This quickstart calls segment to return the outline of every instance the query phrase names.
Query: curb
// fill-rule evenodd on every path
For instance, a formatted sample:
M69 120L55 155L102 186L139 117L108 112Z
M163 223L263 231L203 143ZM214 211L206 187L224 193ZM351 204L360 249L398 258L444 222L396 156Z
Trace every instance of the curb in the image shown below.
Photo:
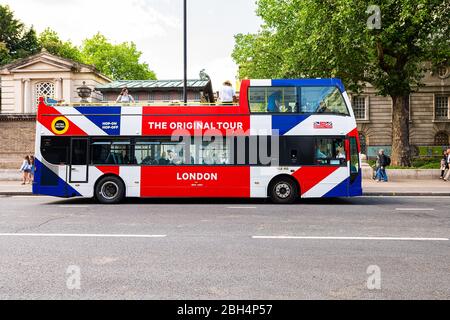
M31 192L0 192L0 196L32 196L35 195Z
M363 193L363 196L381 196L392 197L411 196L429 196L429 197L433 196L450 197L450 192L366 192L368 193Z

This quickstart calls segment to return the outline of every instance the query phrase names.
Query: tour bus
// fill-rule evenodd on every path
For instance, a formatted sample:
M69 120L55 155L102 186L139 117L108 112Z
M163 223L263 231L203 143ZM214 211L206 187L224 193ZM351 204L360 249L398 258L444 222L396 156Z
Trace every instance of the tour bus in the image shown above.
M362 192L361 182L360 151L356 122L349 98L340 79L242 80L238 104L167 103L99 104L56 104L41 97L37 113L36 140L36 170L32 193L61 197L93 197L101 203L109 204L120 203L125 197L172 198L188 197L271 198L274 203L291 203L300 198L343 197L361 196Z

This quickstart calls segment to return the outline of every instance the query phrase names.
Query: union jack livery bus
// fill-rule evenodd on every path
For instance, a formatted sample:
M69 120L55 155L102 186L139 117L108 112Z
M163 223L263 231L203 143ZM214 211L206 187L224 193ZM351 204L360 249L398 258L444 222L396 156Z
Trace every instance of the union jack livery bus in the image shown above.
M239 104L233 105L170 104L166 105L137 104L67 105L52 104L42 98L38 107L36 134L36 170L32 193L61 197L94 197L101 203L118 203L126 197L202 197L271 198L274 203L292 203L298 198L343 197L360 196L362 192L358 134L354 114L347 94L340 79L291 79L287 80L245 80L241 83Z

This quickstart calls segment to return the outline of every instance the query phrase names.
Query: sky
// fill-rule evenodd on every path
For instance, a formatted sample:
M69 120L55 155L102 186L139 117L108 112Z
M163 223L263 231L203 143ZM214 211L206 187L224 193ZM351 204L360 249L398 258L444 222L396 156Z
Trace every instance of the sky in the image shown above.
M33 26L38 33L49 27L57 32L63 40L71 40L75 45L80 45L82 40L99 32L103 34L113 43L132 41L136 43L138 49L143 52L142 62L147 62L151 69L155 71L158 79L183 79L183 0L0 0L0 4L8 4L18 18L28 26ZM199 78L199 71L204 68L213 80L214 89L219 90L220 84L225 80L231 80L234 84L237 68L231 57L234 44L234 35L238 33L253 33L259 30L262 21L255 14L256 5L254 0L188 0L188 78Z

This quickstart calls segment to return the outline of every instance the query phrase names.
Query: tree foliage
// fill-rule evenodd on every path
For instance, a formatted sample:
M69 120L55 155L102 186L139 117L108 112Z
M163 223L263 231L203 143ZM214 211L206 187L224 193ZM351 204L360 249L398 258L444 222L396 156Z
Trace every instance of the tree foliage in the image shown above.
M91 38L84 40L81 49L82 58L85 63L94 65L102 72L106 75L114 79L156 79L155 73L149 69L148 63L140 63L140 59L142 52L138 51L135 44L132 42L125 42L118 44L111 44L106 37L99 33L98 33Z
M71 59L83 63L83 58L79 48L72 44L71 41L62 41L57 33L49 28L46 28L43 32L39 34L38 42L41 47L46 49L49 53L65 58Z
M31 54L37 53L40 49L38 43L35 30L32 28L26 28L24 24L15 18L13 13L7 5L0 5L0 65L6 64L16 59L25 57Z
M14 14L8 6L0 5L0 66L9 63L16 59L22 58L37 53L44 47L49 53L76 61L82 63L95 65L100 72L113 79L133 80L134 79L156 79L156 75L149 67L147 63L140 62L142 54L133 42L127 42L116 44L111 43L106 37L99 33L90 38L84 40L81 46L76 46L70 41L62 41L56 31L46 28L38 37L33 28L27 29L22 22L14 18Z
M409 165L409 136L408 123L409 105L405 102L408 95L420 84L425 70L431 66L450 61L450 2L443 0L385 0L378 3L381 15L381 28L369 29L367 23L372 13L368 9L370 2L359 0L259 0L257 13L265 22L258 34L239 34L235 36L236 43L232 56L240 68L240 76L254 78L329 77L341 77L351 91L359 91L365 83L370 83L377 89L379 94L391 96L394 102L393 119L393 126L396 130L393 139L393 164Z
M95 65L98 70L107 76L113 79L131 80L134 79L156 79L155 73L149 69L148 64L139 62L142 54L138 51L135 44L126 42L118 44L113 44L103 35L99 33L90 38L84 40L80 47L75 46L69 41L62 41L56 32L50 29L47 29L39 35L39 44L48 51L53 54L87 64Z

